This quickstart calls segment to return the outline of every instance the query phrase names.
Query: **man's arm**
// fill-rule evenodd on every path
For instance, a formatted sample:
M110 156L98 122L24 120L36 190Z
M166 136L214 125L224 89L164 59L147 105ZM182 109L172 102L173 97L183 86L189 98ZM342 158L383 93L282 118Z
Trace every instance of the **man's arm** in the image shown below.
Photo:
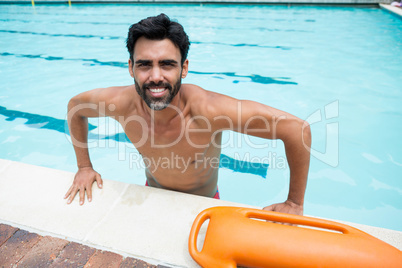
M290 114L257 102L241 100L218 94L212 93L206 99L207 109L206 113L214 126L215 131L229 129L238 132L258 137L269 139L279 139L284 142L287 159L290 171L290 181L288 198L285 202L265 207L264 209L302 215L310 158L311 136L310 128L307 122ZM213 118L219 118L218 120Z
M106 89L97 89L79 94L70 100L68 106L68 121L71 139L77 159L78 170L76 174L72 185L67 192L64 198L68 198L67 204L70 204L79 191L79 195L80 205L84 204L85 196L85 191L87 194L87 198L89 202L92 200L92 184L96 181L99 188L102 188L102 180L100 174L95 171L92 166L89 155L87 139L88 135L88 117L96 117L111 116L115 115L111 111L106 109L112 103L116 108L116 94L120 92L115 88L108 88ZM111 109L114 111L117 109Z
M290 181L288 197L285 202L271 205L264 208L265 210L269 210L300 215L303 215L303 210L305 190L306 190L308 174L310 158L311 136L310 128L307 122L299 120L289 127L283 126L289 129L289 133L279 133L285 145L285 150L290 171Z

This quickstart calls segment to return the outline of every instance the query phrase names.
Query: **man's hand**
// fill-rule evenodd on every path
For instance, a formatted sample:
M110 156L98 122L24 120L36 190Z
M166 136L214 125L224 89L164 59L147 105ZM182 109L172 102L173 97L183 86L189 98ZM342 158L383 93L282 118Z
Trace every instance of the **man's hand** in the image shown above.
M91 202L92 198L92 185L96 180L98 188L102 188L102 180L100 174L95 171L92 167L84 167L79 169L76 174L72 185L66 194L64 199L68 198L67 204L71 203L78 191L79 193L80 205L84 205L85 195L86 190L88 202Z
M286 202L274 204L263 208L263 210L274 211L291 214L299 215L303 215L303 205L301 205L297 204L290 200L284 201Z

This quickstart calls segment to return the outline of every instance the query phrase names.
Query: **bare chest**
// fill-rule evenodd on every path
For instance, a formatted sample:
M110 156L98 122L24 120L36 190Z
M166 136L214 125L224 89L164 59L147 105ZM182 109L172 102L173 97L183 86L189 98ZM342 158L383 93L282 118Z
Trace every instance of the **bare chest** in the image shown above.
M197 160L214 155L220 155L217 151L220 141L220 133L213 133L206 123L201 126L190 119L173 121L167 125L157 125L140 117L133 117L132 120L124 122L122 125L127 136L140 153L145 160L153 163L162 162L177 163L180 170L180 163L185 163L188 165L194 164Z

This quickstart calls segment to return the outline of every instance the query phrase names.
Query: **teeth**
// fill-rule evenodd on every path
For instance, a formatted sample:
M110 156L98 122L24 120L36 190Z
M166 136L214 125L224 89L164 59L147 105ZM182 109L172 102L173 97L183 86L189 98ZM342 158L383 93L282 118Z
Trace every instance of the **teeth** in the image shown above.
M164 91L166 89L164 88L150 88L150 91L154 93L159 93Z

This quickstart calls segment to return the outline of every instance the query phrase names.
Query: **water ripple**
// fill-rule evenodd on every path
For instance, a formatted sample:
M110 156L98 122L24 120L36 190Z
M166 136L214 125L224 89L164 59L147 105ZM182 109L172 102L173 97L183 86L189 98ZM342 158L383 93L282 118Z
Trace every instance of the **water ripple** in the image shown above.
M247 75L240 75L233 72L207 72L193 71L189 71L189 73L199 75L211 75L215 78L220 78L214 76L219 75L233 78L250 78L251 82L263 84L268 84L291 85L297 85L297 82L287 81L291 79L288 77L278 77L276 78L263 76L255 74ZM51 61L65 60L66 61L80 61L91 66L99 65L102 66L108 66L124 68L128 68L128 63L124 62L112 61L100 61L96 59L86 59L80 58L76 59L72 58L68 59L69 58L51 56L39 54L40 55L21 54L17 54L5 52L1 52L0 56L11 56L27 58L33 58L46 60ZM233 83L237 83L242 82L238 80L234 80Z
M54 37L62 37L85 38L94 38L110 40L126 40L126 37L116 36L104 36L88 34L84 34L80 35L76 34L65 34L57 33L57 34L38 32L27 31L7 30L0 30L0 33L24 34L31 35L45 36ZM191 44L208 45L219 45L237 47L247 47L266 48L273 49L290 50L294 48L286 46L270 46L255 44L250 44L244 43L234 44L219 42L210 42L192 41Z
M5 30L0 30L0 32L7 33L21 34L38 35L42 36L59 37L65 37L84 38L95 38L112 40L121 39L125 39L125 38L118 36L105 36L91 35L87 35L67 34L55 34L45 33L26 31L25 31Z

